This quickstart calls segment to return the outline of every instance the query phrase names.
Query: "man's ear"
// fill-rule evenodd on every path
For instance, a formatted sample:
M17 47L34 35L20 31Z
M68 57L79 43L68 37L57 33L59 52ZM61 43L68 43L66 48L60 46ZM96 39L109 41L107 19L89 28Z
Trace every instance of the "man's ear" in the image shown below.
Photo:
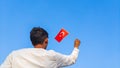
M44 41L45 44L48 44L48 39L47 37Z

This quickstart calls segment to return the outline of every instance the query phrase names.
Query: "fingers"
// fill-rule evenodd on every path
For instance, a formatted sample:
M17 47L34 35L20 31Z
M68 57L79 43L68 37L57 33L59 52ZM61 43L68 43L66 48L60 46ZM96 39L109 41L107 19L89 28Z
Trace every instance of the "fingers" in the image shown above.
M75 39L74 43L74 47L77 47L77 49L80 45L80 40L79 39Z

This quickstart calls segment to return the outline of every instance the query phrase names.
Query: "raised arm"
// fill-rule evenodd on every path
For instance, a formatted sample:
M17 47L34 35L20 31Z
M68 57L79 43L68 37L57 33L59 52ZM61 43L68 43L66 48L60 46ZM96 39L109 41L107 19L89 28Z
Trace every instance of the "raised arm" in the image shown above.
M58 67L62 67L70 65L75 63L75 62L77 58L79 53L79 49L78 49L80 45L80 40L76 39L74 42L74 48L71 54L69 55L65 55L58 53L56 53L55 58L57 62Z

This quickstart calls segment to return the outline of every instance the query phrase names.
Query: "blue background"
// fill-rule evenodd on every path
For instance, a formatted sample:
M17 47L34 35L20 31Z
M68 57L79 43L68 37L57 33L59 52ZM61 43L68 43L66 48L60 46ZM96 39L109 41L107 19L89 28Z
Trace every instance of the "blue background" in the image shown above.
M49 44L47 50L52 49L58 52L69 55L71 52L73 48L73 44L75 39L78 38L81 40L80 53L77 62L73 65L66 68L120 68L120 1L118 0L0 0L0 64L2 64L8 54L15 50L23 48L30 48L33 46L32 45L29 38L29 33L32 28L36 26L38 26L42 27L48 31L49 35ZM66 29L69 33L69 35L63 39L61 43L58 43L54 38L61 28L62 28Z

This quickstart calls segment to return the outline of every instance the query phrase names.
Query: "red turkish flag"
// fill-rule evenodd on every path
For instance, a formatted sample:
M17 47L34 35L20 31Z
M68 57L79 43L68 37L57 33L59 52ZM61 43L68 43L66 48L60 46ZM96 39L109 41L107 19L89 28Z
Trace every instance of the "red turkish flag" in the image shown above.
M63 38L65 38L68 34L68 32L64 29L62 28L58 34L56 35L55 39L59 42L61 42Z

